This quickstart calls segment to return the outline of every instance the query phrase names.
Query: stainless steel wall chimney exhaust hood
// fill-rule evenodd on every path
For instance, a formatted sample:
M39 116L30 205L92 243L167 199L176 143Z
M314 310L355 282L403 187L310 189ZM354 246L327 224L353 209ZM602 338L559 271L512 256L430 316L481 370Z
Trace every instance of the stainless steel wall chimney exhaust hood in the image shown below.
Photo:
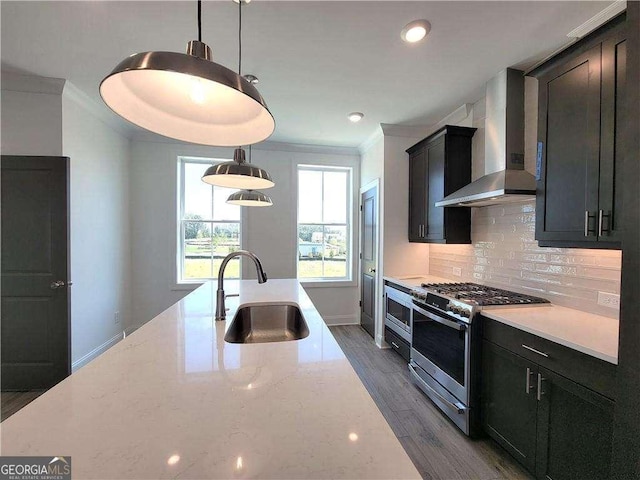
M524 170L524 72L506 68L488 82L486 88L485 153L485 175L456 191L434 205L441 207L476 207L534 199L536 192L536 181L533 175Z

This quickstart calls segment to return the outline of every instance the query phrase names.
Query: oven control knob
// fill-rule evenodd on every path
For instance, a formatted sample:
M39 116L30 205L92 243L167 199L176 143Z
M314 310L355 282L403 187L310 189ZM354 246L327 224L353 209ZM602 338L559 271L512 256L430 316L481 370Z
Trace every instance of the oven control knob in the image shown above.
M470 316L470 312L467 310L463 310L459 313L464 317L469 318Z
M460 312L460 308L456 306L452 306L454 307L451 307L451 311L455 314L459 314Z

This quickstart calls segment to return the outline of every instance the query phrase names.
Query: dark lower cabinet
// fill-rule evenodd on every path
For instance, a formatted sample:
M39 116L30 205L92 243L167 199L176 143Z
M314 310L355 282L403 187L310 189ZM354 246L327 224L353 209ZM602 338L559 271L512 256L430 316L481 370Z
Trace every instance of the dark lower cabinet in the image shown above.
M564 480L600 480L609 478L612 452L612 437L614 402L566 378L540 367L538 374L541 380L541 393L538 405L538 420L535 476L541 479Z
M535 471L537 407L536 393L531 387L535 382L536 365L505 349L485 340L483 344L482 407L483 425L486 432L531 472ZM529 389L526 377L529 372Z
M389 328L385 326L385 340L391 347L395 351L408 362L410 361L410 344L403 339Z
M613 415L614 402L607 398L579 384L489 341L483 340L482 401L482 420L485 431L539 479L562 480L601 480L609 478L611 458Z

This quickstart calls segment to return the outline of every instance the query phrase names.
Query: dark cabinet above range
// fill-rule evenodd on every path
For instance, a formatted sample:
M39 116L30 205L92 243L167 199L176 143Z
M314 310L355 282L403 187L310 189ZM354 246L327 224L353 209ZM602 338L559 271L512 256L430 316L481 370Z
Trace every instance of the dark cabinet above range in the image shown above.
M409 157L409 225L408 237L410 242L437 243L454 243L458 244L471 243L470 230L471 213L468 207L459 208L436 207L435 203L471 182L471 167L472 137L477 129L447 125L407 150Z
M623 126L623 109L627 106L625 100L626 29L624 13L532 73L538 80L538 173L536 238L542 246L590 248L619 248L622 212L620 139Z

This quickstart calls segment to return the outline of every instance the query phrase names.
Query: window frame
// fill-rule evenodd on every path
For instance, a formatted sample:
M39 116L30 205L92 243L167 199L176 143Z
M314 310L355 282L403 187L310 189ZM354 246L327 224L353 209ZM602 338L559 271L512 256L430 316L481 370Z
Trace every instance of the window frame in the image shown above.
M185 222L200 222L208 224L212 230L216 224L222 224L237 223L239 232L238 238L239 248L243 249L243 225L245 220L245 216L242 208L240 208L240 216L239 220L231 220L227 219L221 220L190 220L184 219L185 193L185 164L202 164L204 172L208 166L215 165L219 163L230 161L232 159L218 158L185 156L179 155L177 159L177 183L176 236L175 283L175 287L178 289L186 288L190 289L194 286L198 286L208 281L217 280L217 275L213 277L193 278L183 278L184 268L184 234ZM239 257L239 277L233 277L225 276L225 279L232 280L238 280L242 279L243 259ZM211 185L212 191L216 187Z
M296 279L305 286L314 287L351 286L356 285L354 277L356 268L354 260L356 256L354 250L355 242L353 237L355 229L354 202L354 166L337 165L333 163L297 163L294 168L295 182L295 190L294 188L296 214L295 221L295 249ZM300 170L327 172L336 171L342 171L347 173L346 211L346 223L300 223L299 184L299 174ZM333 226L346 228L346 277L299 277L299 229L300 225L320 226L324 228ZM324 217L324 188L322 188L322 205ZM324 261L324 244L323 246L323 263Z

